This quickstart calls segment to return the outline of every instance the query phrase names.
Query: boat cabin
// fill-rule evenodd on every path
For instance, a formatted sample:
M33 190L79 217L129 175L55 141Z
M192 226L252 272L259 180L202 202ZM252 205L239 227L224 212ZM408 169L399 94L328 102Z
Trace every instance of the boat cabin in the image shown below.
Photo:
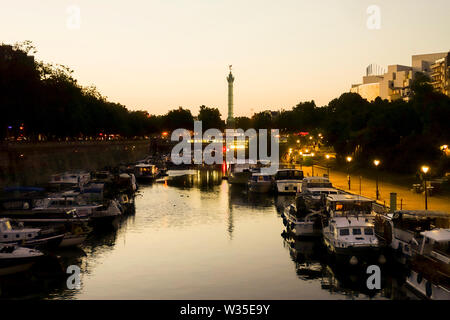
M275 180L279 181L280 180L303 180L304 176L303 171L295 169L279 169L275 175Z
M143 163L140 163L135 166L135 172L136 178L153 178L156 176L157 172L157 168L155 165Z
M347 216L351 215L358 216L372 215L372 206L374 201L368 198L363 197L358 195L348 194L329 194L326 199L326 209L331 217L338 216Z
M20 241L33 239L39 235L40 229L30 228L14 228L11 220L7 218L0 218L0 243L18 242Z
M447 265L450 265L450 229L436 229L432 230L421 232L423 239L420 251L420 255L427 255Z

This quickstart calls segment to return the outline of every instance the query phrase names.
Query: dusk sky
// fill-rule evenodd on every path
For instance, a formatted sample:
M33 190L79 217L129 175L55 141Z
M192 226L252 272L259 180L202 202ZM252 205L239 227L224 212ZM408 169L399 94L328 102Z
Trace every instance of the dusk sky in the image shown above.
M411 55L446 51L450 50L450 0L419 1L407 0L329 0L313 1L291 0L274 1L254 0L150 0L138 1L86 0L2 1L0 16L0 42L9 43L26 40L32 40L38 50L37 59L66 65L75 70L74 76L85 86L94 84L109 100L122 103L131 109L142 109L154 114L162 114L179 106L189 107L195 115L200 105L218 107L225 119L227 107L227 81L228 65L232 64L235 77L234 100L236 116L249 115L257 111L287 109L301 101L315 100L317 105L325 105L332 99L349 90L352 83L359 83L367 65L374 63L386 68L390 64L411 64ZM370 30L366 24L369 15L365 10L373 4L381 8L381 29ZM66 9L73 4L80 8L80 29L71 29L66 26L70 15Z

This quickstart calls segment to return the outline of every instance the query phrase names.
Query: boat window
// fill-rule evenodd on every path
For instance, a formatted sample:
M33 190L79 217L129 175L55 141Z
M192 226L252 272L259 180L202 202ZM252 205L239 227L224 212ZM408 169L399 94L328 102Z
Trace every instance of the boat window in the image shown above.
M345 228L341 229L339 231L340 236L347 236L351 233L349 233L349 229Z
M338 211L342 211L344 206L343 205L342 203L336 203L336 209L334 210Z
M359 228L353 228L352 231L353 235L361 235L361 229Z
M373 235L374 233L372 228L365 228L364 230L364 234L367 235Z
M447 242L435 242L434 244L433 251L435 251L441 254L448 256L450 256L450 250L449 241L445 241Z
M270 181L270 177L268 176L264 176L264 181Z

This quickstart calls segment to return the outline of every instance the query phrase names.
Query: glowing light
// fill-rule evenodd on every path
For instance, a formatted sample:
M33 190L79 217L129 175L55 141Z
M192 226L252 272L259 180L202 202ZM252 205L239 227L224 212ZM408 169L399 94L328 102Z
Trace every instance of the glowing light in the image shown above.
M427 173L428 172L430 168L427 166L425 165L421 167L422 173L423 171L426 175Z
M373 162L376 167L380 164L380 160L376 160L378 159L374 160L374 162Z
M352 161L352 157L351 156L347 156L346 159L347 162L351 162Z
M443 151L446 151L448 149L448 145L443 145L439 148Z
M164 131L163 133L162 131L162 136L166 137L168 134L168 132Z
M328 161L330 159L330 155L328 154L326 154L325 157Z

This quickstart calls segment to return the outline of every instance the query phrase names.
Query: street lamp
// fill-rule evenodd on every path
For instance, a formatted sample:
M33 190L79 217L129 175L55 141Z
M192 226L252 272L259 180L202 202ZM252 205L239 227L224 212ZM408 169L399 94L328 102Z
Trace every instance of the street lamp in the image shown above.
M427 166L425 165L421 167L422 172L424 173L423 178L424 182L425 194L425 210L427 210L427 203L428 201L427 196L428 191L427 190L427 184L426 177L428 172L430 168Z
M330 176L330 170L329 163L330 155L328 154L326 154L325 157L327 161L326 160L327 166L327 173L329 179Z
M352 161L352 157L347 155L346 160L348 163L347 169L348 173L348 187L350 191L351 189L351 184L350 169L350 162Z
M378 171L377 169L376 175L376 200L380 199L379 198L379 194L378 179ZM380 160L376 159L375 159L373 163L374 163L375 167L378 168L379 164L380 164Z

